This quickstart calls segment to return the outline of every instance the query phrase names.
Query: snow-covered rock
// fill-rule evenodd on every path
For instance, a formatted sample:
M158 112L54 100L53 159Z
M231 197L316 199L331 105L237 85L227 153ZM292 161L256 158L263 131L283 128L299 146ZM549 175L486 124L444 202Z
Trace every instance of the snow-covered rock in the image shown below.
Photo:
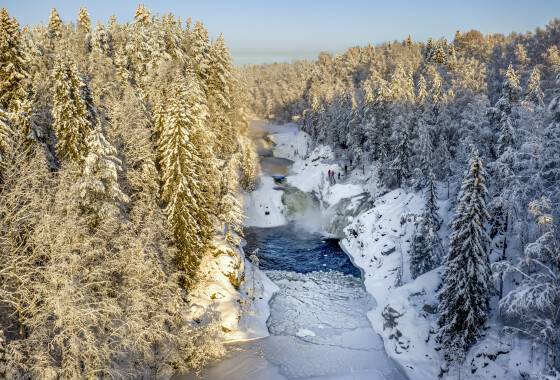
M245 226L250 227L272 227L284 225L288 222L282 212L284 207L282 203L282 196L283 192L274 188L275 186L273 178L262 176L260 186L253 192L244 194L244 213L246 218L245 222Z

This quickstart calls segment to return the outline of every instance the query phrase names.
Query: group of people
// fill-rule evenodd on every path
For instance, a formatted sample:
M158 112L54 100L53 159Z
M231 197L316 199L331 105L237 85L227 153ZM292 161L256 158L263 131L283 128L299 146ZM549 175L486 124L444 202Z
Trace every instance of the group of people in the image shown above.
M328 170L328 176L330 185L332 185L336 184L335 173L334 171ZM338 173L338 180L340 180L340 173Z
M329 169L327 174L329 179L330 186L336 184L335 172L330 170ZM344 167L345 174L346 174L348 170L348 166L346 164ZM341 175L340 171L338 174L338 179L340 182ZM352 160L350 160L350 167L352 164Z

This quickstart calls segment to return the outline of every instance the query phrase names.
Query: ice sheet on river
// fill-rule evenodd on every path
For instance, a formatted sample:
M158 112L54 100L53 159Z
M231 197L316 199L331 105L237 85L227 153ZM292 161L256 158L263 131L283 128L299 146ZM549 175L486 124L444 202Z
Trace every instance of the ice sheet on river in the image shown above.
M271 316L267 323L271 337L256 342L269 362L279 367L279 372L290 379L297 379L318 377L323 378L350 379L401 379L402 377L384 351L382 339L374 333L366 314L372 308L375 301L364 289L361 279L335 271L329 272L314 272L305 274L282 271L266 271L267 276L279 286L280 290L269 303L271 310Z
M373 330L366 314L375 304L374 300L365 290L360 278L334 271L328 272L313 272L305 274L285 271L266 271L267 276L281 288L269 303L271 310L271 315L267 322L271 337L242 343L237 346L239 350L230 359L226 359L207 371L202 378L211 380L226 379L261 380L310 379L333 380L367 380L404 379L393 362L385 353L382 340ZM195 379L187 376L178 379Z

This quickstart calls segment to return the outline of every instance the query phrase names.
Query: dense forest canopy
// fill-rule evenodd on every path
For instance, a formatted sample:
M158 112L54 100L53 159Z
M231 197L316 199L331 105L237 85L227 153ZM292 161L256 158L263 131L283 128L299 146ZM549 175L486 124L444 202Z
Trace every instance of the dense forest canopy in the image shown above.
M244 104L244 91L222 35L212 40L201 22L182 21L173 15L154 15L143 6L138 6L133 21L121 25L113 15L106 25L98 21L93 25L86 9L80 8L76 23L64 23L53 7L48 24L22 27L2 8L0 16L0 378L16 379L127 378L146 375L154 378L177 371L198 370L204 363L224 353L218 338L219 325L211 322L200 324L185 315L191 287L199 281L198 263L210 252L216 235L236 246L240 243L242 219L239 185L248 190L256 187L259 172L252 143L245 137L248 125Z
M426 202L424 213L415 219L416 231L412 244L410 269L414 278L444 264L443 285L438 295L440 316L437 337L448 363L464 361L466 350L483 335L481 328L488 319L490 298L499 296L498 320L508 329L545 347L549 372L557 375L560 334L560 230L560 20L556 18L534 32L484 35L477 31L457 32L453 40L431 38L426 42L416 42L409 36L406 40L352 48L336 55L321 53L315 61L243 67L242 73L250 95L249 104L254 114L281 122L296 121L309 136L314 146L327 145L333 148L339 162L350 162L350 170L361 169L376 185L380 193L399 188L411 191L423 191ZM448 253L443 256L437 231L440 227L435 202L438 186L455 210L450 232Z

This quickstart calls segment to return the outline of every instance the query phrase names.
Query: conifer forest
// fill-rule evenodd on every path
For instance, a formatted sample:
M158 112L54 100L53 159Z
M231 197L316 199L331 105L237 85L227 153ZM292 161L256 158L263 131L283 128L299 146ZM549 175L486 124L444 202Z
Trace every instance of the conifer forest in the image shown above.
M3 6L0 12L0 379L231 379L235 380L340 379L560 379L560 18L526 33L484 34L476 30L457 30L453 39L405 40L351 47L337 54L321 52L316 59L236 66L224 35L210 35L203 22L172 14L159 14L139 4L131 21L92 22L86 8L79 8L76 20L62 20L55 7L44 24L22 26Z

